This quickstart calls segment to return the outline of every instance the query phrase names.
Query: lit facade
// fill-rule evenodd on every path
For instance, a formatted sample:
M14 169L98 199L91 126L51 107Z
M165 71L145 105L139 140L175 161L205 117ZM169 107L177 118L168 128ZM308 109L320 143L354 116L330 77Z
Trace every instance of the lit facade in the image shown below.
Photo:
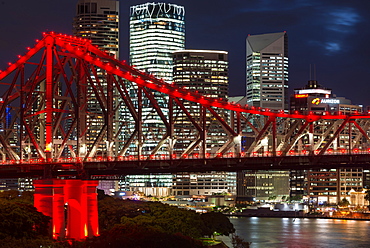
M213 172L211 173L178 173L173 176L173 195L178 196L201 195L229 194L236 195L236 184L235 186L236 178L236 173L224 172Z
M167 3L146 3L130 7L130 64L137 69L162 79L170 84L173 80L173 63L172 54L174 51L184 49L185 45L185 10L183 6ZM129 175L121 182L121 190L137 191L149 195L159 197L171 195L172 183L172 174L156 174L151 176ZM149 125L153 130L164 130L164 124L160 118L154 117L150 114L153 110L153 105L142 103L142 110L143 116L146 116L144 123ZM154 149L156 145L155 139L163 139L163 133L158 132L152 135L148 135L147 140L143 146L143 151L149 151ZM165 105L167 96L157 92L153 92L154 98L158 101L159 105ZM135 106L138 105L138 99L136 95L130 95ZM134 129L135 123L131 121L130 128ZM168 111L164 110L162 114L167 115Z
M259 171L245 170L238 173L238 193L237 193L239 197L249 197L255 201L280 200L289 196L289 171Z
M77 4L76 13L73 24L73 32L75 36L88 39L92 41L92 44L98 46L100 50L105 52L117 59L119 58L119 1L113 0L79 0ZM87 93L89 96L87 109L90 115L82 118L86 118L86 122L89 127L87 131L87 138L81 142L81 156L86 156L87 146L91 146L94 142L94 138L90 140L90 133L93 134L99 131L100 126L104 125L102 115L103 117L103 112L96 96L91 87L89 88ZM118 189L118 181L107 181L101 180L99 184L98 188L109 194ZM97 77L92 76L93 80L100 81L102 86L107 87L105 80L105 76L98 68L96 73ZM115 107L117 104L116 93L113 91L114 105ZM118 111L113 118L117 121L120 115ZM110 156L110 154L98 154L104 156Z
M343 97L338 97L332 93L331 89L323 87L315 80L309 80L306 86L302 88L295 89L293 94L290 99L290 107L291 111L297 111L300 113L307 114L312 113L317 114L321 114L326 112L330 113L341 114L352 114L357 112L360 113L362 112L362 106L352 104L350 100Z
M330 169L304 170L291 170L290 185L291 191L290 196L307 195L311 204L322 204L326 203L337 204L342 198L349 198L349 190L355 190L357 191L362 189L364 185L364 174L362 168L343 168L339 169ZM312 113L316 114L331 113L352 114L358 112L362 112L362 105L353 105L350 100L343 97L337 97L333 94L331 89L322 86L315 80L309 80L306 86L302 88L296 89L290 99L290 107L291 111L306 114ZM333 142L334 147L338 148L349 149L349 141L342 143ZM320 135L313 133L312 138L316 140L320 139ZM328 124L324 121L322 124L324 126Z
M146 196L165 197L171 195L172 185L172 174L149 174L147 175L128 175L123 178L119 183L121 191L130 191L139 193L143 193Z
M167 3L146 3L130 7L130 64L136 67L136 69L146 72L164 80L166 82L172 82L173 65L172 64L172 54L174 51L184 49L185 45L185 10L183 6Z
M75 36L85 38L91 40L93 44L98 46L99 48L115 57L117 59L119 56L119 1L111 0L79 0L77 4L76 16L73 23L73 32Z
M199 50L181 50L173 53L173 61L174 65L173 74L173 81L178 85L190 90L196 91L205 96L217 98L227 98L228 94L228 53L225 51Z
M279 33L275 33L256 35L249 35L247 38L247 46L246 73L247 77L246 84L246 89L247 103L252 106L277 110L288 109L288 97L287 93L288 87L288 38L286 32L281 32Z
M226 99L228 95L228 52L224 51L206 50L181 50L173 53L173 61L174 65L173 72L173 80L176 85L183 87L189 90L196 91L202 95L210 97ZM209 195L225 193L236 195L236 173L230 172L218 172L214 171L206 173L182 173L174 175L173 188L173 194L177 196L186 195ZM189 137L194 134L189 133L187 128L192 125L191 121L184 115L178 115L177 120L175 123L175 128L181 128L184 137L178 136L176 146L184 145L188 147ZM208 129L207 135L213 137L211 146L213 150L206 151L215 153L221 144L219 140L224 134L224 129L216 127ZM198 106L195 103L192 112L192 117L198 121L203 117ZM223 113L218 113L225 118L228 117ZM192 102L185 102L186 105L192 105ZM206 126L211 126L211 122L207 122Z

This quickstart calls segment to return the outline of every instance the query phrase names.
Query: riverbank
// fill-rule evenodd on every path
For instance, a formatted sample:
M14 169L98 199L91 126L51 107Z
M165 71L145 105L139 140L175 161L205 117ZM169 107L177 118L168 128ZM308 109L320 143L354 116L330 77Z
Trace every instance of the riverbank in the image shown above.
M280 218L303 218L318 219L316 218L323 219L334 219L351 220L355 220L370 221L370 215L368 214L358 213L346 215L334 215L330 216L329 213L322 214L322 213L315 214L305 213L302 211L275 211L267 210L263 211L255 210L248 210L246 211L234 213L223 213L226 215L230 217L257 217Z

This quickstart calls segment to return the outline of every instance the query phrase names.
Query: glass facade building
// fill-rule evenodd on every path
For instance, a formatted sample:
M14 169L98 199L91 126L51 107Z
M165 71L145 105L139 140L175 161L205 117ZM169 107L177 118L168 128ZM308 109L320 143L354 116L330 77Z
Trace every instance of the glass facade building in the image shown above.
M146 72L164 80L166 82L172 82L173 65L172 62L172 54L174 51L184 49L185 45L185 10L183 6L179 6L175 4L165 3L146 3L130 7L130 63L138 69Z
M117 58L119 57L119 2L114 0L79 0L77 4L76 16L75 16L73 24L73 35L91 40L93 44L98 46L101 49Z
M189 90L196 91L204 96L227 99L228 93L228 52L224 51L204 50L181 50L173 53L174 68L173 73L173 80L176 85L184 87ZM173 194L177 196L202 195L227 194L236 194L236 172L219 172L214 171L203 173L177 173L173 178ZM190 141L189 137L196 134L189 133L192 123L185 116L179 114L174 128L181 128L184 137L178 136L176 146L189 146ZM207 135L212 137L212 142L211 146L207 152L215 152L222 144L219 138L226 134L221 127L212 128L211 121L207 121L208 130ZM184 102L191 111L192 117L199 122L201 115L199 106L191 102ZM217 112L225 118L228 118L225 112ZM212 118L205 118L209 120Z
M73 24L73 32L75 36L85 38L91 40L93 45L98 46L100 50L105 52L117 59L119 58L119 1L113 0L79 0L77 4L76 13ZM94 143L95 138L90 138L90 133L94 137L94 134L99 131L104 122L102 117L103 113L97 97L90 86L87 90L88 102L87 109L90 114L80 118L86 118L86 122L89 127L87 130L86 140L81 142L82 146L80 150L81 152L80 156L85 156L89 147ZM118 189L118 181L100 181L98 188L104 190L107 195L114 191ZM96 76L91 75L91 77L94 81L94 83L100 81L100 83L103 87L107 87L104 73L97 67ZM113 92L114 106L118 105L117 104L116 92ZM114 117L117 123L120 114L117 112ZM106 154L100 154L98 155L109 156L108 149L101 149L103 150L107 150Z
M285 32L280 33L276 33L256 35L249 35L247 38L247 53L246 74L247 78L246 85L247 104L253 106L278 110L288 110L288 97L287 93L288 87L288 38Z

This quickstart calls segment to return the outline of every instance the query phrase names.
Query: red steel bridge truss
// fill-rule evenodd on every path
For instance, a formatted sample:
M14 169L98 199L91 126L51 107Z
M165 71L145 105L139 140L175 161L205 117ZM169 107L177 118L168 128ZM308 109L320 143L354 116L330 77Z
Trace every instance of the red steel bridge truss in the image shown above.
M14 63L0 73L0 81L3 92L0 107L0 169L2 174L38 173L44 171L46 178L53 173L75 173L79 175L117 173L127 174L149 171L197 171L213 169L274 168L278 166L287 168L304 165L311 166L368 165L370 150L369 134L370 115L362 113L350 115L324 113L320 115L279 112L231 103L224 99L209 98L174 84L170 84L138 70L100 50L88 40L60 34L48 33Z

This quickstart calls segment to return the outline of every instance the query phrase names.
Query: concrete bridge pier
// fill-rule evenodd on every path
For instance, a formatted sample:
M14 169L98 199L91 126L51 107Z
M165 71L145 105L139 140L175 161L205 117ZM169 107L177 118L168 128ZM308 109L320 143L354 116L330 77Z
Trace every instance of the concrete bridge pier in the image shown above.
M48 179L44 180L35 180L34 183L35 190L34 199L34 205L37 209L39 211L52 218L51 223L51 233L53 238L63 238L79 240L90 237L99 235L98 224L98 214L97 193L96 188L98 185L98 181L86 180L71 180Z

